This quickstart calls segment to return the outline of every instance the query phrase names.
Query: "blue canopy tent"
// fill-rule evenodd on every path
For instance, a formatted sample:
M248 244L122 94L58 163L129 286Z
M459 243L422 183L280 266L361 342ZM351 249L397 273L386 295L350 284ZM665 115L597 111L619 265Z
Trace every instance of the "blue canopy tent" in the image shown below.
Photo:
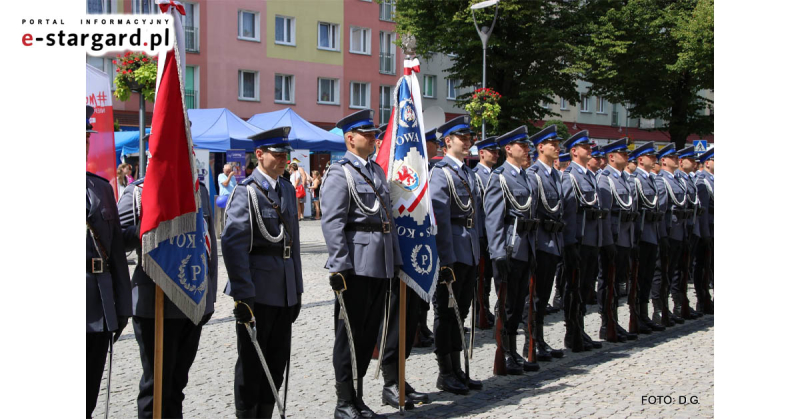
M252 141L246 138L263 130L243 120L224 107L214 109L189 109L187 113L192 124L191 131L195 147L202 149L207 149L211 152L223 152L234 149L243 149L249 151L253 151Z
M139 149L139 130L134 131L122 131L114 133L115 146L115 150L117 165L121 163L121 155L129 155L134 154L138 155ZM145 131L147 135L150 133L150 129L148 127Z
M248 120L249 123L258 127L262 130L266 130L283 126L289 126L292 128L289 136L290 144L294 149L307 150L314 152L323 152L346 151L343 137L324 130L308 122L301 117L290 108L286 109L267 113L257 114Z
M328 131L333 134L338 136L343 137L343 133L341 129L337 127L335 127L332 129Z

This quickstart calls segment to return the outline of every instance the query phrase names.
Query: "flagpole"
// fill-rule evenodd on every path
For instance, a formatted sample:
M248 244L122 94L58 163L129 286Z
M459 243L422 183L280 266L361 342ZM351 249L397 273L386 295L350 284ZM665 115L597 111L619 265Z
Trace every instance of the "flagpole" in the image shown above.
M400 280L399 289L399 350L398 354L399 364L398 384L399 392L399 405L400 413L404 415L405 399L405 366L406 356L405 358L406 346L406 285L404 281Z
M155 284L155 326L154 355L155 355L154 368L153 419L161 419L162 413L162 383L163 361L163 320L164 294L162 288Z

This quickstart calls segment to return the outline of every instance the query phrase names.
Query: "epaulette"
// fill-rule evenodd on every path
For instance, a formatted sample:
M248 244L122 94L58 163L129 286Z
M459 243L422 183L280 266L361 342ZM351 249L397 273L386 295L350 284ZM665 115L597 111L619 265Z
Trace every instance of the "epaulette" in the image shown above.
M245 185L255 182L255 180L253 176L252 175L248 177L238 184Z
M140 178L142 179L138 179L131 183L131 185L138 186L144 183L144 178Z
M504 167L500 166L502 167L499 167L492 172L498 174L499 174L503 173L504 169Z
M531 165L531 169L537 174L540 169L540 167L534 163L534 164Z
M573 165L572 167L571 165L567 167L564 171L564 173L570 173L572 171L573 167Z
M107 179L94 173L86 171L87 175L90 175L95 178L104 180L105 181L110 183Z
M447 166L447 162L442 159L433 166L436 167L445 167Z
M335 163L337 163L341 165L343 165L349 162L349 160L345 158L339 160Z
M602 175L607 176L607 177L611 175L611 172L607 169L605 169L601 172L599 173Z

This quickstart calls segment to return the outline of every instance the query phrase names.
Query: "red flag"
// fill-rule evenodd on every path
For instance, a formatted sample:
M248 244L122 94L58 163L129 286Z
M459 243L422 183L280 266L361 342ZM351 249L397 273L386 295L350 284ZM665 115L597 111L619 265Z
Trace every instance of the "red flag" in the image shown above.
M376 157L375 161L384 171L388 175L388 167L391 144L393 143L394 139L392 136L393 130L393 124L394 118L395 108L393 107L387 127L383 139L383 141Z

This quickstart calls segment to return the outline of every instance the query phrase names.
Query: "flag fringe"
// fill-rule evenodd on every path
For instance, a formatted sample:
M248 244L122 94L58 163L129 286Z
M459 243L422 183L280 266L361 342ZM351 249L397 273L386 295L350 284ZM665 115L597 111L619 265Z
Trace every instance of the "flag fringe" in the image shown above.
M170 239L182 234L196 233L196 212L181 215L173 219L160 222L158 227L143 234L142 239L142 253L147 254L158 247L159 243Z
M399 277L406 285L417 293L425 302L430 303L432 300L436 288L440 269L439 261L437 258L435 269L435 273L432 281L430 290L424 291L420 285L407 274L402 270L400 270Z
M205 312L207 298L205 293L209 292L207 288L199 303L195 303L184 291L181 285L175 282L165 273L157 262L148 254L144 254L142 258L142 265L145 272L163 291L166 297L184 314L196 325L200 322ZM204 287L208 280L208 272L206 269L206 275L200 287Z

